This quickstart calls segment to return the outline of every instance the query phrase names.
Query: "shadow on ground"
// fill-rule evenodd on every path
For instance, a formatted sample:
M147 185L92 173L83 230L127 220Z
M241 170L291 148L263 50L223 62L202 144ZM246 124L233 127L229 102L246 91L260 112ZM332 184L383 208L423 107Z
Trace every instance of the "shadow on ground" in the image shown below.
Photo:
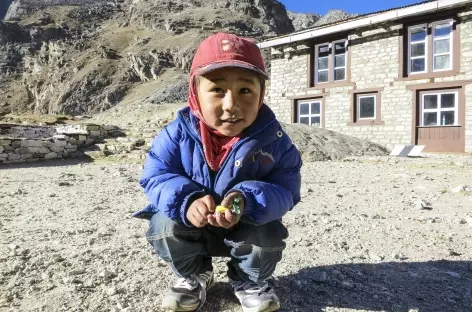
M409 312L472 312L472 261L430 261L428 262L390 262L374 264L348 264L308 268L304 268L293 274L276 278L275 283L275 288L281 299L281 311L316 312L326 311L327 306L336 311L336 308L343 309L370 311ZM208 301L202 311L223 311L238 302L228 285L220 283L209 294ZM323 283L319 281L321 272L326 272L326 279Z

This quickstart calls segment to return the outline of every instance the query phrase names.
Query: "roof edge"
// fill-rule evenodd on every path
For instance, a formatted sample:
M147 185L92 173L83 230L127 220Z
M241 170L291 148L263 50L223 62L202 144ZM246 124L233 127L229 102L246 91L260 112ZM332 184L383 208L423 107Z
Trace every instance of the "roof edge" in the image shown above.
M457 7L467 4L472 4L472 1L468 0L437 0L407 7L396 9L354 20L344 22L331 26L298 32L261 42L257 44L260 49L281 45L292 43L304 40L340 32L355 29L385 22L418 15L422 15L435 12L439 10Z

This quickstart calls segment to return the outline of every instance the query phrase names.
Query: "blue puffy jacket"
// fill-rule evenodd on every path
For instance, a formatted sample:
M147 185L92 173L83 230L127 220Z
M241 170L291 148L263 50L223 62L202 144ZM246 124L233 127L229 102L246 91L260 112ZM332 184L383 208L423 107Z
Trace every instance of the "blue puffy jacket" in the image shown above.
M180 220L188 226L193 226L186 217L186 210L193 199L209 194L214 198L215 203L219 204L226 195L233 191L239 191L245 195L245 207L244 216L256 224L263 224L279 219L300 201L301 176L300 171L302 164L300 154L287 135L283 131L270 108L264 104L254 123L246 129L244 137L235 144L218 172L213 174L206 162L200 138L197 118L186 108L179 111L177 119L164 128L153 142L145 163L140 183L151 203L145 208L133 215L142 218L149 218L159 210L174 220Z

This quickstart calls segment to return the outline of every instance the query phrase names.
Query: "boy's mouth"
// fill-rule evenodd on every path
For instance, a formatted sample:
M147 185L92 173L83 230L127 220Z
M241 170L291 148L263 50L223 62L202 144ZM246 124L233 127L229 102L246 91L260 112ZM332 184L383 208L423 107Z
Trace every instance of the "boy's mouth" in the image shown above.
M231 119L227 119L221 120L223 124L224 123L225 125L225 123L234 124L241 122L243 119L233 118L229 118Z

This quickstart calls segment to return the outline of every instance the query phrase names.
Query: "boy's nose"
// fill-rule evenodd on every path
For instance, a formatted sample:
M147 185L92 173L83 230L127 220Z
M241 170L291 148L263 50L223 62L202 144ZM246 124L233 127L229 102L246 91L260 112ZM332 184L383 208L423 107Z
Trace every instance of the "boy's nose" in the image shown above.
M227 111L231 111L235 109L237 105L237 100L235 97L234 93L230 91L228 91L225 96L223 100L223 110Z

